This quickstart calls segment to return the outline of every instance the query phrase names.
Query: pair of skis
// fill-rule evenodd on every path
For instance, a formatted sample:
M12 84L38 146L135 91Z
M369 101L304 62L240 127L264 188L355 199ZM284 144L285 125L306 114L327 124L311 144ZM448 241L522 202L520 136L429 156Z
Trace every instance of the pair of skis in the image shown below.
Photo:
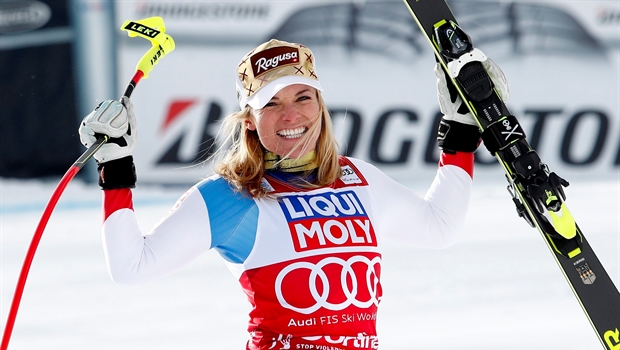
M505 172L509 190L518 215L539 230L605 349L620 350L620 294L576 223L565 202L563 187L568 186L568 182L549 170L529 144L517 118L512 115L495 90L492 82L482 63L487 57L474 47L469 36L461 29L445 0L404 0L417 23L433 48L437 60L450 77L459 94L477 120L486 147L498 160Z

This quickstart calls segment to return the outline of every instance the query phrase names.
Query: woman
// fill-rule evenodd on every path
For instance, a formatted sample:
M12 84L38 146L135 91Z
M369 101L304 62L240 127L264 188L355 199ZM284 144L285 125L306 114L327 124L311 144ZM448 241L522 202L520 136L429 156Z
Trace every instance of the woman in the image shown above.
M215 163L215 174L189 189L166 216L144 235L139 230L133 210L131 189L136 181L131 153L136 137L135 118L130 100L104 102L84 120L80 129L81 140L88 147L95 139L95 133L111 135L116 140L105 145L96 155L104 197L103 239L109 270L115 282L129 284L147 281L175 271L210 249L216 249L237 277L253 308L250 313L248 349L376 349L380 346L376 331L377 309L382 298L380 236L421 247L442 248L453 243L465 216L472 182L473 154L481 138L472 115L457 113L461 100L450 94L443 72L436 67L441 108L444 114L438 139L442 152L437 175L424 199L392 180L372 165L353 158L338 156L329 114L322 97L312 52L302 45L272 40L257 47L243 58L237 69L237 94L241 110L225 117L223 129L228 137L228 147L219 151Z

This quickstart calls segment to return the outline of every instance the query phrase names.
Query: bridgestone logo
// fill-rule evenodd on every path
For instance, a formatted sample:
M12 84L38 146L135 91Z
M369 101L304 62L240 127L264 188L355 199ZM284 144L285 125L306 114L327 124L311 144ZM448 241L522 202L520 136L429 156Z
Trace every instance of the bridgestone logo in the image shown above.
M274 48L268 49L258 53L251 57L252 69L255 78L270 71L277 68L288 65L299 63L299 53L296 48L284 47L276 47Z
M194 3L184 2L163 2L142 2L138 13L143 17L160 16L166 18L171 18L187 20L267 20L270 13L271 6L267 4L239 3L214 3L198 2Z

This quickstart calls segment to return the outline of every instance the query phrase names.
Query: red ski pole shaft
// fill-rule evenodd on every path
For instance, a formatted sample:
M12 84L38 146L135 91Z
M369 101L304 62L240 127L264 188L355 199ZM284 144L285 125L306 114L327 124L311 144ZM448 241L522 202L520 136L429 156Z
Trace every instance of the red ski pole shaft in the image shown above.
M56 205L65 189L69 183L79 171L109 139L108 135L100 138L83 153L73 164L67 171L61 179L44 210L32 239L21 270L8 316L0 346L0 350L7 350L14 326L25 286L30 269L37 249L46 226ZM142 71L137 71L126 89L124 96L130 97L136 86L144 75Z
M104 136L95 141L73 164L64 175L55 190L42 215L26 255L18 280L14 296L8 316L0 346L0 350L7 350L14 326L29 271L44 230L51 215L60 197L68 184L78 172L109 139L108 135ZM152 48L144 54L138 63L135 73L125 91L124 96L130 97L141 79L146 78L155 65L166 55L175 49L174 39L165 33L165 26L161 17L151 17L137 21L126 21L121 28L129 33L129 36L140 36L152 42ZM135 28L150 29L149 33L160 33L153 37L144 35L142 31Z

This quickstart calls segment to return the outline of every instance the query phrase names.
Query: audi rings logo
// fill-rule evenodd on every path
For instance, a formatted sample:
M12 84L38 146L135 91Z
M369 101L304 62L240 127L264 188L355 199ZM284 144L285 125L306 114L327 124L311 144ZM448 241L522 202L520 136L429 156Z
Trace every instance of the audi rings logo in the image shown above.
M361 308L365 309L373 305L378 306L381 297L379 279L381 260L379 256L375 257L371 260L364 256L357 255L346 260L335 257L328 257L315 264L308 262L297 262L289 265L280 271L275 281L275 290L277 298L281 305L286 308L302 314L310 314L322 308L334 311L340 311L352 305ZM303 305L293 305L284 297L282 285L285 278L291 274L302 273L302 270L309 270L308 287L311 297L310 306ZM330 265L335 265L341 267L338 290L332 289L333 284L338 284L337 276L332 277L334 270L330 269ZM367 292L360 293L365 286ZM365 285L360 286L360 279ZM298 289L304 286L297 286Z

